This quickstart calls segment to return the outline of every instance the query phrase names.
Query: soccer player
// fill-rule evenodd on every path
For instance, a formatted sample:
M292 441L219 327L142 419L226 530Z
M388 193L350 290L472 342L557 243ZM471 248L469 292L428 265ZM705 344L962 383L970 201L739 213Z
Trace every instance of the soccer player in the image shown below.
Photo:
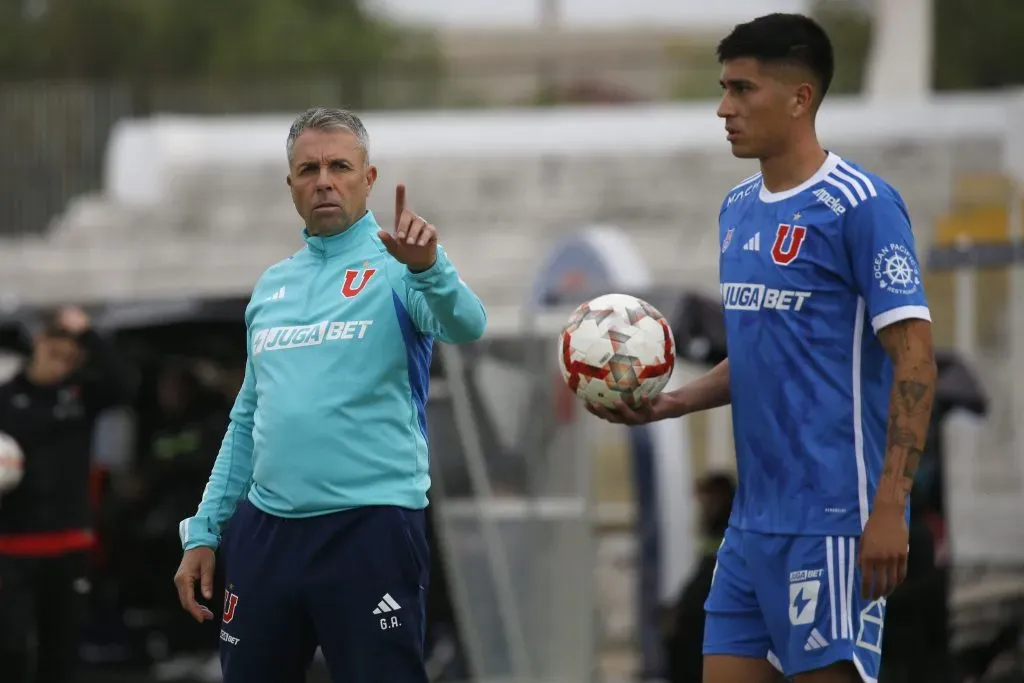
M828 36L814 21L801 15L771 14L737 26L718 46L723 94L719 109L734 156L759 160L761 171L731 189L720 208L720 286L727 329L728 359L691 384L646 403L609 410L591 406L593 413L613 422L640 424L732 403L739 486L706 606L704 683L767 683L780 677L775 668L799 683L874 682L879 671L885 599L905 576L908 548L907 503L930 418L936 378L930 321L907 210L897 191L877 176L823 148L815 133L815 117L833 77L833 52Z
M224 683L292 683L302 680L319 644L335 683L426 683L423 655L424 614L429 562L424 513L429 483L425 412L432 339L461 344L481 337L487 318L481 302L458 275L439 244L435 227L405 207L405 186L397 187L394 232L382 231L366 205L378 172L369 162L369 137L360 119L347 111L315 108L295 119L286 143L292 199L305 224L303 249L265 271L257 283L246 311L248 362L227 430L197 514L179 524L184 553L175 581L182 606L200 622L214 616L194 595L197 580L204 600L211 601L216 548L224 554L226 587L219 635Z
M80 632L88 607L89 555L95 544L89 484L93 433L98 419L107 409L131 403L137 386L135 370L120 358L115 348L93 328L90 318L82 309L71 306L59 309L34 336L31 356L16 376L0 386L0 431L9 434L24 450L24 473L18 487L0 497L0 677L6 683L64 683L76 678Z

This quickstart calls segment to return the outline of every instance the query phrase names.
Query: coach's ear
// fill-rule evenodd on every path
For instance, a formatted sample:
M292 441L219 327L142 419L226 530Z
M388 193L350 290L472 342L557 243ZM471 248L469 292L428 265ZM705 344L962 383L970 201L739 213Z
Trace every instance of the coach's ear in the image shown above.
M377 167L373 165L369 165L366 170L365 178L367 183L367 196L371 193L378 177L378 171Z

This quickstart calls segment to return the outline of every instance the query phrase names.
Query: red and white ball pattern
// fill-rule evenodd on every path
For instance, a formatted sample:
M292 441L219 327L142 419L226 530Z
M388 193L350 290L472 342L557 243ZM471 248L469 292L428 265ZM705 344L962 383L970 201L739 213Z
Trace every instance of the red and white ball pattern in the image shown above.
M574 311L559 337L559 362L563 377L569 388L580 398L590 403L611 407L619 400L629 404L640 398L650 398L660 393L668 383L675 365L674 340L668 323L659 311L643 300L625 294L606 294L583 304Z
M24 456L19 444L8 434L0 432L0 495L15 489L21 481L23 476Z

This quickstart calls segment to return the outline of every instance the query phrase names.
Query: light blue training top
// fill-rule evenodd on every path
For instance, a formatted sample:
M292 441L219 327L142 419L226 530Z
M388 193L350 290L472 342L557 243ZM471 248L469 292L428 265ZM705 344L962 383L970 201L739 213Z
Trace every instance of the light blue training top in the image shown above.
M245 496L259 510L281 517L307 517L368 505L392 505L415 509L425 508L430 484L425 412L433 338L450 343L467 343L482 337L487 315L479 299L461 279L440 246L433 267L415 274L385 251L373 213L368 211L361 220L339 235L323 238L304 233L306 247L267 270L256 284L245 314L248 357L244 379L230 415L230 422L196 515L181 522L179 529L183 549L219 545L221 528Z

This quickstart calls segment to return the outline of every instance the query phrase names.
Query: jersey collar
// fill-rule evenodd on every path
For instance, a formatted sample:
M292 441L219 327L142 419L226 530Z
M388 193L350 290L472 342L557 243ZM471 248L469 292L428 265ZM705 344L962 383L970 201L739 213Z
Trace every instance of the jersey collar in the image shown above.
M369 234L376 234L379 227L372 212L368 209L364 216L342 233L326 237L310 235L307 229L303 228L302 235L310 252L317 256L326 258L350 251L353 246L358 243L360 237Z
M841 160L838 155L830 151L825 161L814 175L799 185L790 189L779 192L772 192L768 191L762 182L759 192L759 198L762 202L769 203L773 203L785 200L793 197L816 185L824 180L826 176L834 170Z

